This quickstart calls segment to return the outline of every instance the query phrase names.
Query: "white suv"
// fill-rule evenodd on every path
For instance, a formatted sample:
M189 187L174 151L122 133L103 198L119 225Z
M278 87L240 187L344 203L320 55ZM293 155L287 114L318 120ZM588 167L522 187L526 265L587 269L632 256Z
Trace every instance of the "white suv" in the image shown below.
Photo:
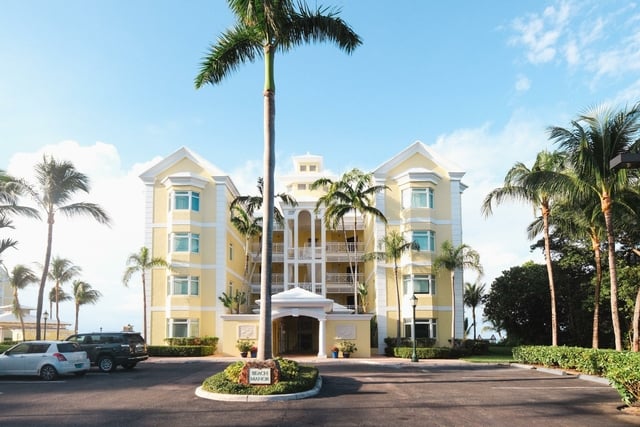
M0 355L0 375L37 375L42 379L48 381L54 380L60 375L70 374L83 375L90 370L90 362L85 351L81 350L80 346L74 342L54 341L26 341L15 345Z

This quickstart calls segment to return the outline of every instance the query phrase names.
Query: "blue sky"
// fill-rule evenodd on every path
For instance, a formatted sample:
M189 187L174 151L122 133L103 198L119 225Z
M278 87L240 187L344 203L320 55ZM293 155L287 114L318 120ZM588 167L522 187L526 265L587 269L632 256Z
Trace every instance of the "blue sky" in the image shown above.
M480 280L488 284L504 270L540 255L530 253L525 228L532 219L531 208L510 204L500 206L488 220L480 216L480 202L491 189L500 185L507 170L518 160L530 165L539 151L554 148L547 139L547 126L570 126L570 120L590 107L604 103L621 108L639 101L640 35L640 11L635 3L623 1L470 1L459 3L412 0L399 2L328 0L319 4L339 6L345 19L363 39L363 45L349 56L330 44L302 46L276 59L276 149L278 174L290 172L292 156L308 153L324 155L325 167L339 174L355 166L370 171L418 139L467 171L464 181L469 187L463 195L464 241L479 251L487 274ZM100 203L115 217L111 230L85 221L58 220L53 251L83 267L83 278L104 293L103 303L81 309L81 329L118 329L128 323L141 327L140 289L134 282L128 290L120 284L126 256L143 245L143 202L138 174L160 158L185 145L230 175L242 192L253 192L256 178L262 175L263 63L246 64L220 85L194 89L193 81L209 45L234 21L224 1L67 1L2 0L0 34L0 168L29 180L34 165L45 152L70 160L93 180L93 192L85 199ZM20 242L20 250L5 256L4 264L42 262L45 224L20 220L10 236ZM35 303L35 290L25 291L25 304ZM64 320L73 320L71 303L63 311ZM465 281L476 281L470 273Z

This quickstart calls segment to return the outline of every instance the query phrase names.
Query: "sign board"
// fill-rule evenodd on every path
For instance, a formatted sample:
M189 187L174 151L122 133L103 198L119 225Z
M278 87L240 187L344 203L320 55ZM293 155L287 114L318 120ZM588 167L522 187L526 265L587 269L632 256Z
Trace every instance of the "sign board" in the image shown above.
M249 384L267 384L267 385L271 384L271 368L249 368Z

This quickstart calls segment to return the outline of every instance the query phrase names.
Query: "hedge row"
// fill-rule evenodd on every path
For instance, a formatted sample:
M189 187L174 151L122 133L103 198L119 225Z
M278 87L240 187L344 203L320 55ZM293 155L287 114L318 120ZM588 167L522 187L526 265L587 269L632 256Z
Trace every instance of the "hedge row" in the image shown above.
M454 349L447 347L416 347L416 354L419 359L438 359L455 358L463 356L464 352L459 349ZM393 356L400 358L411 358L413 353L413 347L393 347Z
M163 357L196 357L209 356L214 354L216 350L216 346L190 345L192 346L147 346L148 352L150 356Z
M573 347L522 346L513 348L513 359L519 362L573 370L586 374L601 376L607 378L611 384L620 394L624 403L630 405L640 400L640 353Z
M219 339L218 337L204 336L206 337L179 337L165 338L164 341L170 346L212 346L216 347L218 343Z

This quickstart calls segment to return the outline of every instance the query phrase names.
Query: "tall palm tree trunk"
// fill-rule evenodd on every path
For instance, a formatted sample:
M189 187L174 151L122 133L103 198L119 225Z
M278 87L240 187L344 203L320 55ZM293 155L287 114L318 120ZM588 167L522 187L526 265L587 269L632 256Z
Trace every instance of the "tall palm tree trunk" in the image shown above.
M557 323L556 296L551 255L550 247L549 226L549 207L542 205L542 213L544 232L544 238L546 265L547 269L551 304L551 317L552 339L552 346L557 346L558 344L557 330L558 332Z
M456 315L455 300L455 274L453 269L450 273L451 283L452 308L451 332L451 346L454 347L455 345L455 319Z
M146 287L146 275L144 269L143 269L141 273L142 284L143 298L143 331L144 337L148 340L149 340L148 336L147 323L147 310Z
M275 84L273 79L275 46L268 45L264 47L265 65L264 116L264 168L265 172L264 187L265 197L263 203L264 214L263 212L265 230L262 245L261 274L261 298L260 321L257 358L262 361L273 358L272 339L271 292L272 288L272 257L274 202L275 140Z
M615 260L615 241L612 221L611 200L609 196L605 195L602 199L601 203L604 216L607 233L609 270L610 276L610 295L612 324L615 340L615 347L617 351L622 351L623 347L618 310L617 272Z
M21 325L22 337L23 341L26 340L26 331L22 314L22 310L20 309L20 305L18 297L18 288L16 287L13 291L13 295L15 306L14 308L16 309L19 320Z
M477 339L476 320L476 315L475 306L473 306L472 308L472 312L473 330L473 340L475 340Z
M54 218L53 213L50 213L48 217L48 224L47 243L45 255L45 259L43 265L43 270L38 292L38 296L36 314L36 340L41 340L41 322L44 291L50 262L52 247L52 242ZM48 211L52 212L52 208Z
M632 351L636 352L640 351L640 334L639 330L640 324L640 288L639 288L636 295L634 310L633 319L633 324L632 328L633 330L633 334Z
M399 287L398 278L398 268L397 261L398 260L394 259L394 275L396 291L397 305L397 311L396 334L396 347L400 347L401 329L401 307Z
M354 308L355 306L354 314L358 314L358 300L357 296L358 280L358 269L357 246L357 218L355 210L354 212L354 219L353 242L353 261L354 265L353 272L354 299ZM350 257L351 260L351 254Z
M592 248L594 252L594 256L596 271L596 280L594 292L594 307L592 333L592 348L596 349L599 348L599 314L600 296L602 280L602 264L600 246L599 242L597 238L592 238Z
M59 285L59 281L56 281L55 287L55 291L56 315L57 324L56 331L56 339L58 340L60 339L59 334L60 330L60 326L59 305L59 294L60 290Z
M78 332L79 311L80 306L78 302L76 302L75 305L75 320L74 333L77 334Z

